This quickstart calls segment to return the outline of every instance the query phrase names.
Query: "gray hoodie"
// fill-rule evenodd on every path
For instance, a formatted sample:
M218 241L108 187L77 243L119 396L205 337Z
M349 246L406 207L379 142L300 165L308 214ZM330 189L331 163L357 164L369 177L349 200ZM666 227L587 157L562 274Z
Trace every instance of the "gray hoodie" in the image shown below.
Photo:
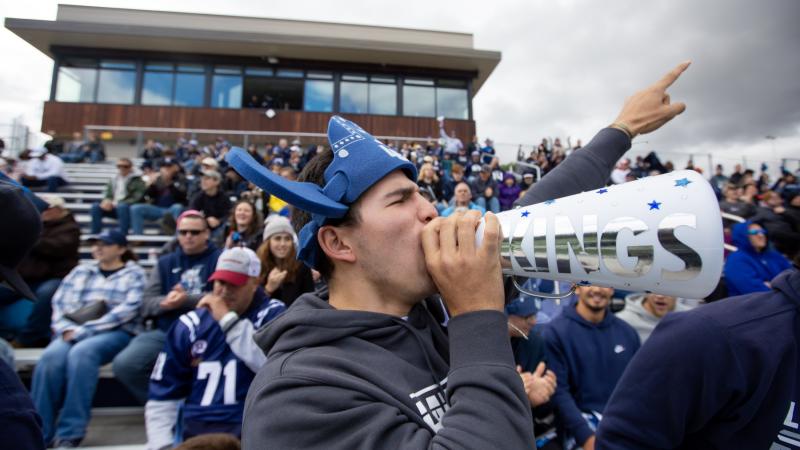
M646 293L635 293L625 296L625 308L615 315L633 327L639 335L642 345L646 341L661 319L656 316L643 307L643 303ZM677 299L674 311L685 311L691 308L683 304L682 299Z
M452 318L448 324L449 343L445 331L423 304L415 305L406 320L381 313L333 309L324 299L306 293L297 299L289 310L257 333L256 342L267 353L267 362L251 385L245 406L242 439L243 449L440 449L532 448L534 443L530 406L515 365L507 333L506 316L500 311L478 311Z

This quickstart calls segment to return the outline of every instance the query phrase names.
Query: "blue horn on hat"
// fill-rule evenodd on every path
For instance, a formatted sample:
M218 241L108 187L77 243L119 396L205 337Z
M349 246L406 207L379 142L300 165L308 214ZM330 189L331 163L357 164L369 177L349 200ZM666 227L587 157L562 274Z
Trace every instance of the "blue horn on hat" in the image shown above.
M412 180L416 180L417 172L415 166L401 155L372 136L356 124L338 116L332 116L329 122L327 135L334 158L324 173L325 186L321 187L313 183L290 181L273 173L258 163L243 149L235 147L225 156L228 163L241 175L267 192L280 198L296 207L312 214L312 219L299 233L300 240L298 258L313 268L316 264L318 251L317 232L327 219L344 217L352 204L367 190L391 172L401 170Z

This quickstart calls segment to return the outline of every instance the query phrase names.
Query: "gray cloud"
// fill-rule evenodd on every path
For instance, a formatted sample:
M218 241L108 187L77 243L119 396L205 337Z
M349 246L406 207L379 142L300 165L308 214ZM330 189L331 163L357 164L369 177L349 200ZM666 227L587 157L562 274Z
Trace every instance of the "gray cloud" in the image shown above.
M779 136L773 144L779 156L799 157L795 146L800 140L800 27L795 26L800 14L800 2L793 0L769 0L762 2L738 0L636 2L630 1L593 2L588 0L479 2L408 0L401 2L331 1L255 3L236 0L221 5L218 1L202 0L192 2L179 0L169 4L169 10L343 22L467 32L475 34L475 47L503 51L503 60L476 97L474 107L479 134L509 144L504 150L509 156L516 143L536 144L543 136L580 137L585 140L614 119L626 97L658 79L681 60L692 59L694 64L670 90L673 101L686 101L688 110L667 127L639 140L648 142L633 149L653 148L661 152L710 152L725 149L728 159L766 149L765 135ZM31 47L3 29L0 39L0 50L14 49L14 59L37 77L20 76L18 71L4 71L0 76L5 107L0 107L0 122L7 122L10 109L21 108L24 101L31 103L26 116L35 128L49 84L50 63ZM53 20L56 1L34 1L35 6L0 6L2 15ZM164 9L163 2L144 0L133 2L91 1L87 4L145 9Z

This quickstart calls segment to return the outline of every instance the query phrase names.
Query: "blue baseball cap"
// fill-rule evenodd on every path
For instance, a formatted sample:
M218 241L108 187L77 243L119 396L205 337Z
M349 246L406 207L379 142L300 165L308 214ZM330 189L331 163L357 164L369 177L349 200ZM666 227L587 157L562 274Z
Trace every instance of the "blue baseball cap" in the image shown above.
M125 235L119 231L115 229L107 229L98 234L93 236L88 240L93 241L98 241L102 242L106 244L114 244L127 247L128 243Z
M310 267L315 268L319 251L316 235L319 229L328 219L344 217L353 203L367 190L394 170L402 170L412 181L416 181L417 171L413 164L393 149L387 146L352 122L334 115L329 121L327 135L334 158L324 173L325 186L321 187L313 183L287 180L273 173L253 159L251 155L243 149L235 147L226 155L227 162L245 178L267 192L280 198L296 207L312 214L312 219L299 233L299 247L298 258Z
M511 302L505 306L505 310L508 315L513 315L523 317L527 317L536 314L539 310L536 299L523 296Z

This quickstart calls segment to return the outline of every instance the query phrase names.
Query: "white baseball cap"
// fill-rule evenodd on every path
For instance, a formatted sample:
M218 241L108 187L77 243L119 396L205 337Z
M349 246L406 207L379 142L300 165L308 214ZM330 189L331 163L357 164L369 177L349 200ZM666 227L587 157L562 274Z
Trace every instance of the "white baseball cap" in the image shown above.
M249 277L259 277L261 269L261 263L255 252L249 248L245 247L235 247L224 251L219 257L217 263L214 273L209 277L209 281L218 280L223 281L238 286L242 286L247 282Z
M220 165L219 164L215 159L210 157L205 158L201 160L201 165L207 165L211 167L216 168Z

